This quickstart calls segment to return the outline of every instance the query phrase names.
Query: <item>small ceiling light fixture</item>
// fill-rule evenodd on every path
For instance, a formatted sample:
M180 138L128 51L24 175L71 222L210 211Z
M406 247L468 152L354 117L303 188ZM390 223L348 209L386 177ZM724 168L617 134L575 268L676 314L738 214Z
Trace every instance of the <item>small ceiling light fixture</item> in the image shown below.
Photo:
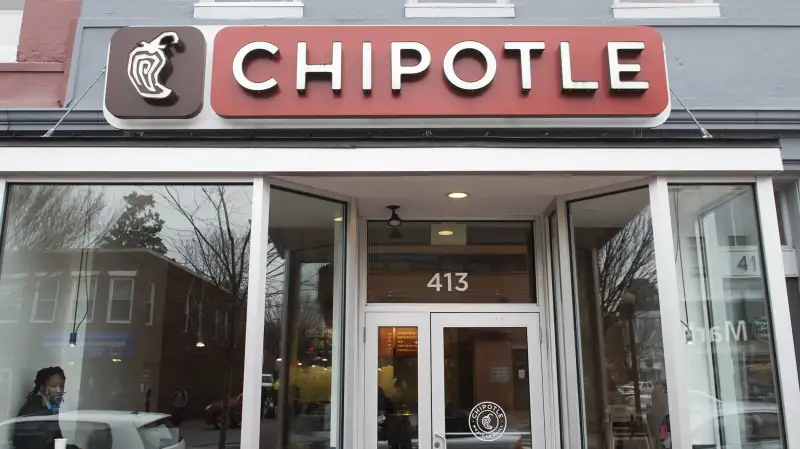
M388 225L394 228L400 227L403 223L402 219L398 216L397 211L400 206L395 205L386 206L390 211L391 209L391 214L387 222Z
M443 236L452 236L454 233L454 231L450 230L440 230L439 232L438 230L438 235Z
M463 199L468 197L468 194L463 192L452 192L447 194L448 197L452 199Z
M341 222L343 221L343 217L336 217L332 220L335 222Z

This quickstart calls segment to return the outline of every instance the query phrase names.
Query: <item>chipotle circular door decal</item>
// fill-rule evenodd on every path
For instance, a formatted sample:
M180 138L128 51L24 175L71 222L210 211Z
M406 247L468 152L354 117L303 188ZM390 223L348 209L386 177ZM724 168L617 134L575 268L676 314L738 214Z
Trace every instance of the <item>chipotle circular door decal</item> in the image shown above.
M505 411L498 405L492 402L486 401L474 406L469 415L469 426L472 433L476 438L482 441L493 441L501 437L505 433L507 421Z

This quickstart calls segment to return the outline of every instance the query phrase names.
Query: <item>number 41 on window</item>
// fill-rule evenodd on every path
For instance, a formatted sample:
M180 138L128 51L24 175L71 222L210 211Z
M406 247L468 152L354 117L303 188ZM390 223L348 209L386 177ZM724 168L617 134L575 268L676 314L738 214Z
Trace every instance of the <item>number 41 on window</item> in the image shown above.
M446 285L446 291L450 292L454 291L463 292L468 290L469 286L467 279L468 273L452 273L449 272L445 273L435 273L426 286L430 288L435 288L438 293L445 287L442 282L442 278L444 278ZM455 286L453 283L454 276L457 280Z

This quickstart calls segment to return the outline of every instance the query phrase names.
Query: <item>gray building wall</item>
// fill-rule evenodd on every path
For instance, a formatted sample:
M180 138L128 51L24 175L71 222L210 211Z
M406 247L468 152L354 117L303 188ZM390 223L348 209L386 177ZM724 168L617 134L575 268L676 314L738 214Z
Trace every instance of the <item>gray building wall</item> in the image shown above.
M304 19L242 21L196 20L192 17L194 0L83 0L67 100L67 104L86 90L104 67L109 39L117 27L131 25L233 24L324 24L347 25L403 24L582 25L651 25L659 28L666 43L670 83L676 94L700 119L718 123L712 127L737 130L741 128L790 130L800 126L800 56L796 44L800 39L800 3L796 0L719 0L722 18L703 19L617 20L612 15L613 0L515 0L516 18L507 19L404 19L404 0L305 0ZM82 110L100 110L102 104L103 82L101 78L76 108ZM679 120L678 128L689 129L694 126L681 112L681 105L673 99L674 117L664 129L674 129Z

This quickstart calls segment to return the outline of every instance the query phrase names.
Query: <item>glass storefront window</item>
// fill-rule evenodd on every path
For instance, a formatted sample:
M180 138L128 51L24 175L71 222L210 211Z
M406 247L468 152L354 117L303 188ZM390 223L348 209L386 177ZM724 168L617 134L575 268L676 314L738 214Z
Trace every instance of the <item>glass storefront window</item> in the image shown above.
M669 187L672 221L683 323L686 333L684 384L686 388L691 440L696 447L783 447L780 412L769 311L754 189L753 185L673 185Z
M580 392L583 409L583 425L588 448L647 447L663 447L663 428L668 418L667 386L653 238L648 189L643 188L574 202L568 205L572 249L574 256L573 272L578 319Z
M9 185L4 218L0 280L0 421L0 440L17 449L53 448L52 438L64 436L71 448L94 449L116 447L222 447L240 444L240 431L252 187L248 185L17 185Z
M262 371L263 416L260 433L260 448L288 447L297 448L339 447L338 431L341 427L341 379L343 332L342 315L343 309L345 235L345 204L274 188L270 192L269 238Z
M405 222L399 227L391 227L385 222L368 222L367 272L367 301L373 303L535 303L533 243L532 222L470 222L452 223L430 222Z

